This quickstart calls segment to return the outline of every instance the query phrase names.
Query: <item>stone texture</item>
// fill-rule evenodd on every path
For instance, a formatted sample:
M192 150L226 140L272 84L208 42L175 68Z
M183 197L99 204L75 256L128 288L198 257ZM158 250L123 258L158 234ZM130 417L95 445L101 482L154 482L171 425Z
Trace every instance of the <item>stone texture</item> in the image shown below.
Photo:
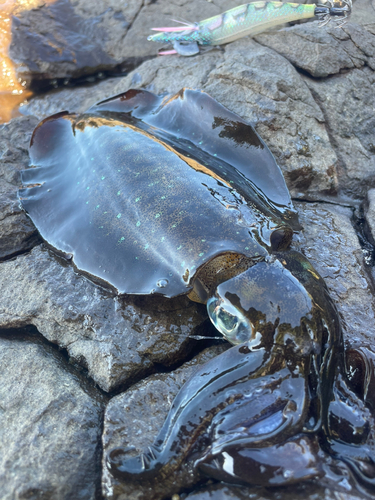
M370 189L367 194L367 200L368 206L366 212L366 219L373 238L375 241L375 189Z
M375 301L373 296L369 271L364 262L362 250L351 222L352 209L338 205L318 204L297 204L300 221L305 230L295 238L294 246L304 253L324 279L340 313L344 334L344 340L349 344L362 343L371 345L374 341L375 329Z
M271 48L289 60L294 66L307 72L312 76L320 78L339 73L342 70L347 69L360 68L366 65L375 70L375 38L374 34L375 22L375 12L369 11L368 24L361 26L350 22L341 29L336 29L332 23L327 27L319 29L317 21L296 26L278 31L258 35L254 39L263 45Z
M152 27L168 25L172 19L183 19L194 22L219 14L229 8L225 0L219 0L215 3L202 0L170 2L166 0L155 2L143 2L139 0L121 1L109 0L58 0L51 3L40 2L39 6L31 10L24 10L12 18L12 42L10 48L10 56L17 66L17 75L29 84L39 81L75 78L108 70L117 72L120 68L124 69L134 67L143 60L156 55L161 45L147 42ZM235 0L231 3L230 8L241 5L242 0Z
M76 77L104 70L113 69L127 58L132 59L131 49L124 55L126 33L142 6L141 0L116 1L112 0L58 0L54 3L42 2L38 8L22 11L12 19L12 41L9 52L12 59L18 66L17 73L19 77L29 83L35 80L45 80Z
M100 450L99 443L104 399L100 393L66 367L67 363L54 349L41 343L4 337L0 338L0 486L2 500L50 499L59 500L69 500L73 499L94 500L99 492L98 475L100 468Z
M204 89L229 108L255 124L256 129L266 142L275 156L283 171L292 196L300 196L302 192L312 198L316 192L334 192L337 186L336 154L331 146L324 122L324 116L295 68L282 57L273 51L261 46L252 40L241 40L226 47L222 63L212 71Z
M17 254L28 250L41 240L33 224L20 207L19 201L17 195L17 189L20 184L19 171L23 169L27 166L29 161L28 154L28 143L33 129L36 125L38 121L35 117L22 117L13 120L8 124L3 125L0 130L0 260L4 259Z
M133 67L143 60L156 55L162 45L148 42L151 27L168 25L172 19L182 19L193 23L210 17L241 4L244 0L234 0L230 6L223 0L219 0L214 3L203 0L180 0L172 2L161 0L154 2L128 1L58 0L51 3L41 2L37 8L22 11L12 19L12 42L9 54L18 66L18 76L26 81L73 78L106 70L115 70L120 66ZM299 25L289 29L258 35L255 40L272 48L289 59L292 63L318 77L334 74L341 70L368 65L374 68L374 29L375 15L370 0L357 0L350 23L342 30L336 30L332 27L317 29L317 22Z
M111 391L120 385L127 385L152 372L155 365L169 366L187 357L196 342L188 337L199 332L199 325L205 318L204 307L193 304L184 297L180 300L158 302L157 298L149 303L142 300L138 306L136 299L133 304L112 295L82 276L78 275L66 261L58 260L38 245L30 253L3 263L0 267L0 287L2 299L0 305L0 328L17 328L32 324L50 341L66 349L73 360L87 368L91 377L104 390Z
M373 110L375 106L375 72L368 67L361 69L355 69L343 75L321 80L304 79L324 114L327 131L338 158L337 172L341 191L354 198L364 198L368 188L375 186L374 170L375 164L375 116Z
M192 23L206 19L221 13L244 3L243 0L231 0L230 5L224 0L216 0L215 2L204 0L176 0L172 1L164 0L159 0L155 2L146 2L125 37L125 42L128 47L132 47L132 52L136 57L143 58L147 56L155 56L163 44L147 42L147 37L153 33L149 30L153 27L176 25L174 19Z

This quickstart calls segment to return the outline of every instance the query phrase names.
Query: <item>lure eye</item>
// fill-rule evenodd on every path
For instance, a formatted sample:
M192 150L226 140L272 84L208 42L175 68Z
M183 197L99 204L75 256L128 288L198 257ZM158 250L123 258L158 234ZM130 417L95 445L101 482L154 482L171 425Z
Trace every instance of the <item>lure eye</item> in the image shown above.
M234 345L249 341L252 335L252 331L250 322L240 311L227 301L216 297L211 297L207 303L207 308L210 319L218 331L222 334L225 339Z

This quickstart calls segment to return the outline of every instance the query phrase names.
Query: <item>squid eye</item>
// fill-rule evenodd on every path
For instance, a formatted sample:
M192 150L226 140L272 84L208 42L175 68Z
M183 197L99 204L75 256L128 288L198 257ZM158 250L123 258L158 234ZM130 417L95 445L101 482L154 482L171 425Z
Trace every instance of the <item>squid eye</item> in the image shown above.
M241 311L236 308L229 302L224 299L212 297L207 301L207 308L210 319L218 331L222 334L225 339L234 345L249 341L252 335L252 329L249 320L243 315Z

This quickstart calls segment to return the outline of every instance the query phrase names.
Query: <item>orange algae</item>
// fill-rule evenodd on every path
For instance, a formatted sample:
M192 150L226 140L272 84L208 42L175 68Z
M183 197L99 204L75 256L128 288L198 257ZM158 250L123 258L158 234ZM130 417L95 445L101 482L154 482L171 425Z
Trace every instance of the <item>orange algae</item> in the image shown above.
M31 91L26 89L26 82L17 77L16 66L9 56L9 49L11 42L11 24L13 15L18 15L23 11L39 7L47 3L51 3L55 0L0 0L0 123L5 123L15 116L20 114L18 110L19 106L28 98L32 95Z

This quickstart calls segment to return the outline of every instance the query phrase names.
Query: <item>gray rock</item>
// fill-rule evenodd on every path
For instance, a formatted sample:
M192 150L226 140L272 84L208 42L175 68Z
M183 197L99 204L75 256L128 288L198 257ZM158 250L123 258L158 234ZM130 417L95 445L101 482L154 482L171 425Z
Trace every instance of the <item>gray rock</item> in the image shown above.
M0 267L0 288L2 292L0 307L0 328L17 328L32 324L50 341L66 349L73 360L87 368L91 377L104 390L111 391L120 385L127 385L152 372L155 364L169 366L187 357L195 343L189 336L199 332L199 326L205 318L205 308L194 304L184 297L170 301L160 301L154 296L150 302L130 303L112 295L82 276L75 273L72 267L62 260L58 260L45 249L38 246L29 253L3 263Z
M130 88L144 88L158 94L167 92L174 93L185 86L193 88L204 88L210 73L222 61L222 54L217 51L211 51L198 58L177 58L160 57L145 62L127 76L103 81L94 86L86 87L79 87L75 89L59 89L50 94L34 97L27 106L22 107L22 113L34 115L41 119L60 111L63 102L66 109L70 111L83 112L98 101L126 91Z
M112 0L78 0L74 1L66 0L59 0L49 3L41 2L38 8L22 11L12 18L12 41L9 52L12 59L17 65L17 71L18 77L26 81L77 77L109 69L113 69L125 60L132 57L131 48L124 54L126 45L124 40L126 32L138 13L142 5L141 0L129 0L125 3Z
M225 50L222 64L218 65L210 74L204 89L229 108L255 124L256 129L271 149L284 173L287 184L293 196L313 197L318 193L335 191L337 187L336 154L330 143L324 121L324 117L298 72L287 60L268 48L263 47L252 40L243 39L230 45Z
M161 44L150 43L146 40L152 27L169 25L172 19L181 19L193 23L210 17L241 4L244 0L234 0L230 6L222 0L214 3L203 0L172 3L165 0L143 3L139 0L133 0L129 2L73 0L59 0L50 4L41 2L37 8L21 11L12 18L12 40L10 55L17 65L18 76L26 81L52 79L69 79L106 70L115 70L117 66L133 67L145 59L156 55ZM325 76L336 73L343 68L360 67L364 64L374 65L373 23L375 18L368 0L359 0L355 4L351 21L343 31L331 29L317 29L316 23L307 23L288 30L257 36L257 40L284 55L296 65L308 71L314 76ZM310 51L312 42L316 50ZM368 25L361 28L358 23Z
M370 189L367 194L367 199L368 207L366 211L366 219L372 235L372 236L375 241L375 189Z
M51 3L40 2L39 7L29 10L23 10L12 17L12 42L10 48L10 56L17 66L17 76L29 84L39 80L50 80L75 78L108 70L118 71L119 67L131 68L148 58L156 56L160 44L147 42L151 27L170 25L172 19L182 19L194 22L216 15L228 9L227 3L223 0L213 3L205 0L171 3L166 0L155 2L143 2L139 0L121 1L109 0L58 0ZM234 0L230 7L242 4L244 0Z
M375 99L374 86L375 78L374 71L367 67L361 69L354 69L342 75L320 80L304 79L325 117L326 127L338 159L337 166L339 189L351 197L363 199L369 187L375 186L375 116L373 110L375 106Z
M344 334L344 339L347 345L356 344L373 344L375 328L375 301L373 295L369 271L364 262L362 250L351 222L352 210L348 208L336 205L320 204L298 204L299 217L304 231L295 238L294 246L304 253L324 279L335 302L341 317Z
M341 29L337 29L332 25L320 29L317 21L296 26L279 31L256 36L255 40L263 45L271 48L286 58L295 66L307 72L312 76L320 78L339 73L343 69L361 68L366 65L375 70L375 37L373 33L375 25L375 14L370 9L366 25L360 26L351 21ZM354 9L358 6L355 4Z
M214 2L205 0L195 0L191 1L179 0L173 3L167 0L160 0L156 2L146 2L126 35L125 40L126 45L132 47L132 51L135 56L141 58L148 56L155 56L163 44L147 42L147 37L152 33L151 28L155 27L176 26L174 20L178 20L193 23L215 16L221 13L244 3L244 0L231 0L230 4L224 0L218 0Z
M70 500L74 498L85 500L95 500L98 492L98 476L100 469L100 449L99 444L104 399L100 393L66 367L67 362L49 346L27 340L17 340L16 337L7 338L1 337L0 343L0 488L2 500L15 500L38 499Z
M35 227L20 207L17 195L17 189L20 184L19 171L25 168L29 164L28 149L28 143L33 129L37 123L36 117L22 117L13 120L8 124L3 125L0 129L0 260L5 259L17 254L30 250L33 246L41 241Z

